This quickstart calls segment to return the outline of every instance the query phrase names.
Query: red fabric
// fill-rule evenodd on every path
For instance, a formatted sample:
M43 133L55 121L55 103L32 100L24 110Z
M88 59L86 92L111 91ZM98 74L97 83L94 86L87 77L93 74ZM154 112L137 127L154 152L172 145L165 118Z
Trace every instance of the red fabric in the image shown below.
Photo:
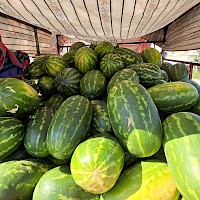
M26 66L25 66L21 63L19 61L16 57L14 53L7 48L1 41L0 44L0 50L2 50L2 53L0 55L0 69L2 68L4 64L4 60L7 54L7 57L8 55L10 59L13 64L14 65L21 68L26 68Z

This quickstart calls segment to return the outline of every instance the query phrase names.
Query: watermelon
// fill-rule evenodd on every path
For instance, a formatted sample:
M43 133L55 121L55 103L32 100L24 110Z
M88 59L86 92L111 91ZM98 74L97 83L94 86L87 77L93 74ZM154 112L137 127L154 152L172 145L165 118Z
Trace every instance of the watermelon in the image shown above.
M105 75L100 71L98 70L90 70L81 78L80 83L80 93L84 96L90 99L95 99L100 98L100 97L104 92L106 90L107 82Z
M74 42L70 47L69 51L78 50L80 48L85 46L85 43L78 41L79 42Z
M149 63L144 63L140 64L133 64L126 67L129 68L137 72L138 76L139 76L140 84L141 84L146 87L152 86L157 84L157 83L161 78L161 69L157 66L155 64Z
M21 142L20 146L12 153L9 155L4 159L1 161L4 162L18 160L30 159L33 157L26 151L26 147L25 149L23 142Z
M185 81L189 80L188 68L187 68L185 64L181 63L177 63L173 65L170 68L170 70L168 70L168 74L169 80L174 81Z
M111 131L111 127L109 118L108 113L107 107L107 103L101 100L91 100L92 110L92 117L91 128L93 132L106 133L110 133Z
M39 181L36 186L33 193L33 200L41 200L39 199L46 200L56 200L63 199L69 200L67 199L74 200L99 200L99 195L92 194L85 191L76 184L73 179L68 167L66 166L59 166L57 167L52 169L45 173Z
M0 183L0 195L1 199L10 200L18 199L25 200L32 199L32 197L33 191L37 183L44 173L46 173L50 168L51 167L47 165L39 162L34 161L23 160L19 161L11 161L5 162L0 164L0 172L1 176Z
M157 49L151 47L147 47L149 48L145 48L142 52L141 55L144 61L145 62L147 63L151 63L156 65L160 67L162 63L162 57L160 53Z
M66 98L63 94L56 94L52 95L46 102L45 105L48 107L52 108L54 111L55 112Z
M38 82L38 85L39 89L43 95L52 95L56 90L54 83L54 78L46 75L41 77L40 78Z
M101 41L94 49L94 51L96 54L99 60L99 61L107 54L113 53L114 51L114 47L111 42L107 41Z
M172 64L168 62L162 62L161 66L159 67L163 70L166 71L167 75L168 74L172 66Z
M0 159L3 159L15 151L20 145L24 136L24 128L23 123L19 120L13 117L0 117Z
M57 74L55 78L54 84L57 89L59 92L64 94L68 96L69 96L80 93L79 92L79 89L80 81L82 77L82 75L77 69L71 68L67 68Z
M108 94L107 104L108 106L108 111L111 125L116 136L119 141L123 146L125 150L129 151L133 155L139 157L148 157L156 153L160 149L162 141L162 135L163 135L160 117L159 116L158 111L151 97L145 88L141 85L135 82L128 80L124 80L115 84L112 88Z
M92 43L88 46L94 50L97 45L97 44Z
M48 76L55 77L58 73L59 72L68 67L69 67L68 63L60 57L56 55L47 55L49 56L45 56L43 62L42 66L45 72Z
M18 117L20 116L29 114L33 112L38 108L40 101L40 99L36 90L28 84L21 80L14 78L1 78L0 81L0 116L7 116Z
M170 172L167 164L162 162L158 160L145 160L147 161L142 161L132 166L122 173L117 182L113 188L107 192L101 195L101 200L145 200L143 199L150 200L179 200L180 194L176 187L176 185Z
M200 116L196 114L189 112L178 112L172 114L165 119L163 123L164 137L163 142L165 155L166 157L170 172L175 180L177 188L185 199L198 200L200 199L200 179L199 181L200 174L200 159L199 155L200 137Z
M118 142L112 140L104 137L95 137L97 138L92 138L85 141L78 145L73 154L71 159L70 168L73 178L77 185L78 185L86 191L95 194L100 194L105 192L109 190L113 187L117 180L120 174L123 167L124 161L124 151Z
M77 50L72 50L70 51L69 51L62 56L62 59L66 61L69 65L69 67L75 67L75 65L74 58Z
M28 68L27 73L30 79L37 79L44 75L45 73L45 72L42 66L43 61L44 57L45 56L42 56L38 57L32 62Z
M165 70L161 70L161 80L163 80L167 82L168 80L168 75L166 71Z
M122 60L118 55L114 54L109 53L111 54L106 54L101 60L100 65L100 69L104 74L105 76L109 78L118 71L124 68L124 64Z
M53 116L53 109L48 107L42 107L38 109L37 109L33 116L31 118L28 124L26 132L24 139L24 145L26 148L28 153L33 156L39 158L47 157L49 154L49 153L46 146L46 137L48 128Z
M126 48L115 48L114 51L114 53L121 57L123 61L125 66L127 66L131 64L136 64L143 63L143 60L141 56L136 52L130 49Z
M200 115L200 93L198 99L196 103L191 109L192 112L197 114Z
M92 117L92 108L89 100L85 97L79 95L75 95L66 99L61 105L56 112L52 119L48 129L46 143L48 150L52 156L58 159L66 159L70 158L77 145L86 138L87 134L89 133L90 125Z
M157 85L152 87L147 90L153 99L159 111L166 113L171 113L176 112L183 111L192 107L197 102L198 98L198 93L196 88L192 85L186 82L176 81L178 82L169 82L162 84Z
M137 71L131 70L133 69L125 68L127 69L123 69L115 73L111 78L107 86L107 94L113 86L118 82L124 80L129 80L139 83L139 77L136 72Z
M91 48L85 47L80 47L82 48L78 49L75 55L74 59L75 63L75 67L83 74L84 74L89 71L97 68L98 59L96 54Z
M195 86L199 94L200 94L200 84L194 80L193 79L189 79L187 82L191 83L194 87Z

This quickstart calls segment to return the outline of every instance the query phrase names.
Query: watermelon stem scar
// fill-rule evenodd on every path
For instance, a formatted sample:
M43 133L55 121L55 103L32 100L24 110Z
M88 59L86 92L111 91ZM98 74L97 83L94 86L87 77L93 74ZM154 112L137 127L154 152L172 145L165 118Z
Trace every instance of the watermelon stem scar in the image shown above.
M16 103L15 105L16 107L11 109L11 110L6 111L9 112L13 114L15 114L18 110L19 107Z

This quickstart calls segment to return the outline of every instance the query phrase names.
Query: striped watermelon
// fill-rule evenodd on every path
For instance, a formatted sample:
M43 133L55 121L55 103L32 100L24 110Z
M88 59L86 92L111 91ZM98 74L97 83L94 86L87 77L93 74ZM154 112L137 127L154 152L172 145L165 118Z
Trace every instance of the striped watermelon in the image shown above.
M18 117L20 116L29 114L35 110L36 110L39 105L40 101L37 91L32 87L28 84L21 80L13 78L1 78L0 81L0 116L9 116Z
M48 107L52 108L54 111L55 112L66 98L64 95L60 94L56 94L52 95L46 102L45 105Z
M157 49L150 47L149 48L145 48L142 52L141 55L144 61L145 62L147 63L151 63L156 65L160 67L162 63L162 57L160 53Z
M83 74L84 74L89 71L97 68L98 59L96 54L91 48L85 47L80 47L82 48L78 49L75 55L74 59L75 63L75 67Z
M30 79L35 79L39 78L45 74L45 72L42 66L43 61L44 57L45 56L39 56L41 57L37 57L30 65L28 69L27 73Z
M59 72L68 67L69 67L68 63L60 57L56 55L47 55L49 56L45 56L43 62L42 66L46 74L52 77L55 77Z
M36 157L41 158L46 157L50 154L49 153L46 146L46 137L48 128L53 116L53 109L48 107L42 107L38 109L37 109L33 116L31 118L28 124L26 132L24 139L24 145L26 148L28 153L33 156Z
M125 66L127 66L131 64L136 64L143 63L143 60L141 56L136 52L130 49L126 48L115 48L114 51L114 53L121 57L123 61Z
M133 64L128 66L127 68L129 68L137 72L138 76L139 76L140 84L141 84L146 87L148 87L157 84L157 83L161 78L161 69L157 66L151 63L144 63L140 64Z
M69 51L62 56L62 59L66 61L69 65L69 67L75 67L75 62L74 61L75 55L77 50L73 50Z
M84 96L90 99L92 99L99 98L104 92L106 90L107 82L105 75L100 71L98 70L90 70L81 78L80 83L80 93Z
M188 82L194 86L195 86L199 94L200 94L200 84L194 80L192 79L190 79L185 82Z
M164 137L163 144L166 157L169 168L172 175L176 183L177 187L180 192L185 198L185 199L198 200L200 199L200 165L199 147L200 145L200 116L196 114L189 112L177 112L167 117L163 123Z
M168 70L168 76L171 81L185 81L189 80L188 68L187 68L185 64L181 63L177 63L173 65L170 68L170 70Z
M1 176L0 181L0 196L2 200L14 200L18 199L23 200L28 200L32 199L32 197L33 191L37 183L44 173L45 173L51 168L47 165L39 162L34 161L22 160L20 161L11 161L5 162L0 164L0 172Z
M110 122L116 136L125 149L129 151L132 154L138 157L148 157L154 154L159 150L161 146L162 136L162 128L160 118L156 107L151 97L144 87L141 85L132 81L125 80L119 82L114 85L108 94L107 105L108 103L108 111L110 119Z
M60 72L59 72L55 78L54 84L57 89L59 92L64 94L68 96L74 95L79 93L80 81L82 77L82 75L77 69L71 68L67 68Z
M103 137L95 137L97 138L92 138L85 141L78 145L73 154L71 159L70 168L73 178L77 185L78 185L86 191L95 194L100 194L105 192L109 190L113 187L117 180L120 174L123 167L124 161L124 152L121 146L117 142L107 138Z
M180 194L176 187L175 183L171 175L167 164L162 162L158 160L148 160L146 161L142 161L132 166L122 173L117 182L113 188L107 192L101 195L101 200L162 200L160 199L167 200L179 200Z
M58 159L66 159L70 158L77 145L83 140L84 140L89 132L90 125L92 117L92 108L89 100L85 97L79 95L75 95L66 99L61 105L56 112L52 119L48 129L47 138L47 148L52 156Z
M189 83L185 82L178 81L176 82L169 82L162 84L157 85L152 87L147 90L153 99L157 107L161 112L168 113L183 111L190 108L197 102L198 98L198 94L197 90L194 86Z
M50 76L45 75L41 77L40 78L38 82L38 86L40 91L43 95L52 95L56 90L54 83L54 78Z
M114 46L108 41L101 41L94 49L94 51L96 54L99 60L99 61L107 54L113 53L114 51Z
M172 64L168 62L162 62L161 66L159 67L163 70L166 71L167 75L168 74L172 66Z
M107 94L113 86L120 81L125 80L129 80L139 83L139 77L136 72L137 71L131 70L133 69L125 68L127 69L123 69L115 73L111 78L107 86Z
M92 100L91 102L90 100L92 107L92 113L93 111L91 126L92 131L102 133L110 133L111 131L111 127L109 118L108 113L107 107L107 103L101 100Z
M168 75L166 71L165 70L161 70L161 80L163 80L167 82L169 79L168 80Z
M99 200L99 195L92 194L85 191L76 184L73 179L69 169L67 166L59 166L50 170L42 176L42 177L37 184L34 190L33 196L32 200L56 200L63 199L70 200Z
M13 117L0 117L0 157L1 161L3 159L15 151L20 145L23 139L25 130L24 131L24 127L21 121Z
M4 162L18 160L20 160L29 159L33 157L29 154L28 153L26 150L26 148L24 146L23 141L20 146L12 153L6 157L6 158L0 161L0 162L2 161L2 164Z
M191 109L192 112L197 114L200 115L200 93L198 99L196 103Z
M118 55L114 54L109 53L111 54L106 54L101 60L100 65L100 69L104 74L105 76L109 78L118 71L124 68L124 64L122 60Z
M79 42L74 42L70 47L69 51L78 50L80 48L85 46L85 43L78 41Z

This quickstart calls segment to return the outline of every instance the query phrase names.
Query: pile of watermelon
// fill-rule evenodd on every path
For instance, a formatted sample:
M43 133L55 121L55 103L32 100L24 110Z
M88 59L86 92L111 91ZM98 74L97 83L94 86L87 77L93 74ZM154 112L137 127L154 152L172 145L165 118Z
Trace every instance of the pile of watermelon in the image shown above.
M200 159L199 155L200 137L200 86L194 81L189 79L187 67L180 63L171 64L163 61L159 52L153 48L147 48L140 54L129 49L116 47L107 41L103 41L98 44L88 47L82 42L75 42L66 54L61 57L53 55L47 55L36 58L29 68L26 81L13 78L0 78L0 85L0 199L47 200L145 200L176 200L180 199L191 200L200 200Z

